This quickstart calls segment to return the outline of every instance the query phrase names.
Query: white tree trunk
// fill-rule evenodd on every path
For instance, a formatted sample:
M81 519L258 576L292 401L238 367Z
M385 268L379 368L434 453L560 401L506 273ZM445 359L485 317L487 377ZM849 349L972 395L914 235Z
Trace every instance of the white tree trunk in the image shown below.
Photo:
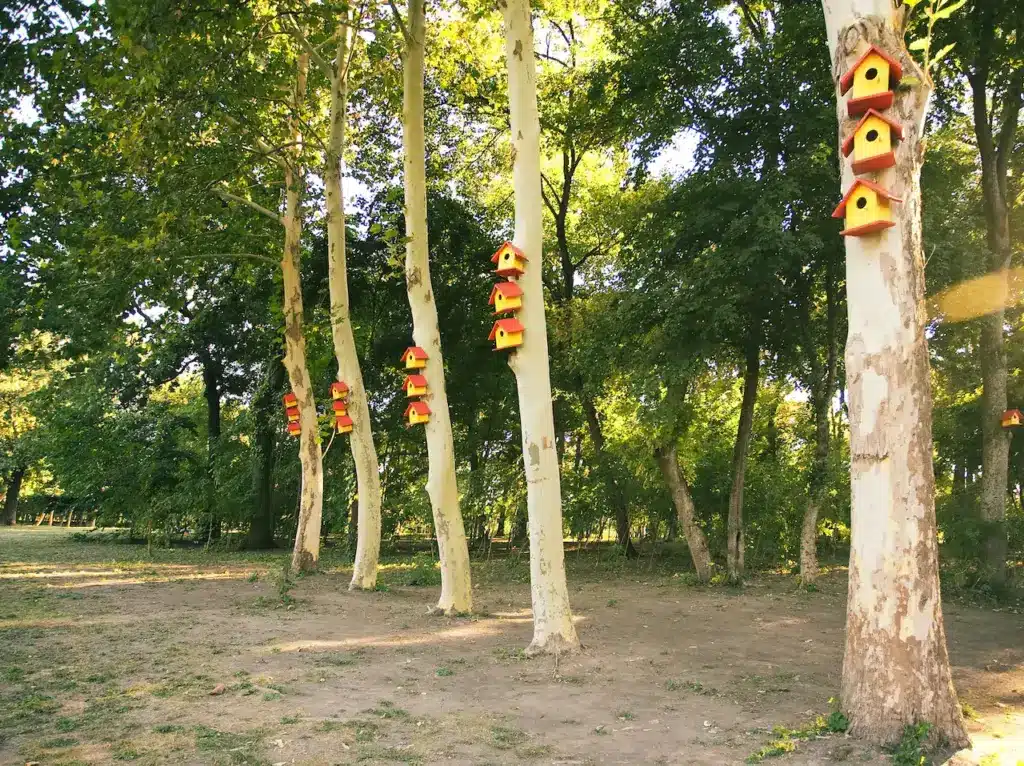
M427 490L431 501L441 569L441 594L435 611L442 614L464 613L472 611L471 575L468 546L459 505L453 438L446 389L438 317L429 271L424 113L425 0L409 0L403 68L403 129L407 291L412 316L414 344L426 350L428 358L423 374L427 381L428 394L422 398L429 403L433 414L425 427L429 468Z
M849 118L837 81L871 43L901 61L905 72L919 78L922 84L898 92L887 116L903 124L905 138L896 148L897 165L873 179L904 202L892 206L895 226L874 235L846 238L849 331L845 358L849 391L851 465L852 529L845 652L842 676L842 701L854 733L878 743L898 740L905 725L920 722L933 723L935 735L958 747L968 743L951 678L940 599L932 455L932 404L925 333L924 274L921 237L920 172L923 156L922 131L930 93L930 81L906 52L898 11L894 14L889 0L823 0L836 89L840 144L857 122ZM854 179L848 162L843 161L843 192Z
M283 308L285 327L285 364L292 391L297 396L300 416L299 454L302 474L299 515L292 559L292 569L296 571L313 571L316 567L319 554L323 488L322 465L315 401L306 361L300 265L301 258L300 247L302 220L301 197L304 180L300 166L301 136L299 121L295 115L305 97L309 57L303 53L298 59L295 89L293 96L293 115L289 122L289 135L293 145L287 150L284 174L286 197L284 222L285 234L284 252L281 265L283 281Z
M349 386L349 414L354 424L349 436L357 478L358 516L356 552L350 589L373 589L376 585L381 533L381 490L378 460L373 440L367 396L362 378L350 316L347 277L345 217L341 166L345 144L348 75L355 35L349 24L352 13L346 11L337 31L338 44L331 86L328 145L325 154L324 179L326 194L328 247L328 272L332 336L339 378Z
M579 643L571 616L565 572L559 470L554 430L542 278L542 206L540 160L540 130L536 93L536 74L529 0L509 0L501 6L504 19L512 143L515 225L514 242L529 258L525 274L518 281L524 292L523 305L517 316L525 327L524 344L512 352L509 363L517 379L526 480L530 539L531 591L535 634L528 653L564 652L578 649Z

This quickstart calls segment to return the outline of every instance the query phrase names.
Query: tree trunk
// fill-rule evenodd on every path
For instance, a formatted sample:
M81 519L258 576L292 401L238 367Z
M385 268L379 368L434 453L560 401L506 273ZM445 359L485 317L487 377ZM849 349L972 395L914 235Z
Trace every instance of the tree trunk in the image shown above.
M425 426L429 470L427 488L431 503L438 546L441 574L441 594L434 611L444 614L467 613L473 609L469 555L462 515L460 511L452 430L447 396L437 310L430 279L428 245L426 175L426 154L424 138L424 50L426 17L425 0L409 0L403 68L403 133L405 201L407 294L412 315L414 344L426 350L428 358L423 374L427 381L427 400L433 412Z
M325 160L324 179L326 192L330 313L332 336L339 378L349 386L349 413L355 423L349 442L356 470L358 502L358 537L350 590L372 590L376 585L381 533L381 493L380 470L372 433L368 400L361 373L350 315L347 274L345 216L341 164L343 159L347 114L349 68L358 38L354 29L348 25L354 20L352 11L345 11L336 33L338 41L331 86L329 137Z
M524 344L511 353L509 364L517 379L529 518L531 583L534 634L528 653L559 653L578 649L579 643L572 620L565 573L559 467L556 455L542 278L543 227L540 163L540 130L536 93L536 72L529 0L509 0L501 8L504 19L513 163L512 171L515 202L515 242L528 257L528 266L519 283L523 290L523 307L518 316L525 328Z
M745 545L742 518L742 512L747 454L752 431L754 411L758 391L759 377L760 349L757 342L751 342L746 355L742 403L732 465L733 480L729 501L727 532L727 570L730 583L740 583L743 578Z
M221 396L222 370L219 362L210 351L205 341L199 353L201 363L208 422L207 444L208 450L206 472L206 498L208 522L209 526L208 535L209 539L219 539L221 531L221 522L217 507L216 466L217 453L221 432Z
M695 517L695 508L690 490L679 466L676 445L671 445L656 449L656 457L659 467L669 489L676 509L678 522L682 526L698 578L703 583L709 582L711 578L711 560L707 540Z
M920 84L898 91L888 116L903 125L904 138L896 147L896 167L883 171L876 181L903 202L892 206L895 226L870 236L845 238L849 331L845 357L848 382L851 465L851 538L846 635L841 698L853 733L877 743L895 743L906 725L929 721L935 736L959 748L969 743L951 679L940 599L932 453L932 406L925 327L924 278L920 208L920 173L923 156L922 133L930 91L930 79L907 53L890 0L823 0L836 91L840 144L857 122L847 117L845 98L839 93L838 80L872 43L891 54ZM852 169L843 161L843 191L853 182Z
M17 519L17 513L23 481L26 471L25 467L19 467L14 469L9 480L4 501L3 516L3 525L8 526L12 526L16 525Z
M276 441L275 416L279 416L276 395L283 383L284 369L275 358L270 363L262 384L252 404L254 424L253 442L255 449L253 472L253 479L255 506L245 546L249 550L269 549L275 547L274 533L275 529L274 498L274 471L276 459Z
M580 380L580 397L599 468L604 478L611 502L615 511L617 539L627 559L636 559L639 555L633 544L630 534L630 522L628 505L605 451L604 437L594 402L585 392Z
M298 59L289 131L293 146L287 150L288 159L285 170L286 204L285 213L285 247L281 265L284 291L285 349L285 365L292 391L297 396L300 412L299 452L302 474L299 514L291 564L292 571L312 571L316 569L319 553L323 491L322 459L315 401L306 360L300 264L301 260L300 242L302 221L301 196L304 180L299 164L301 147L300 123L297 115L305 98L309 56L303 53Z

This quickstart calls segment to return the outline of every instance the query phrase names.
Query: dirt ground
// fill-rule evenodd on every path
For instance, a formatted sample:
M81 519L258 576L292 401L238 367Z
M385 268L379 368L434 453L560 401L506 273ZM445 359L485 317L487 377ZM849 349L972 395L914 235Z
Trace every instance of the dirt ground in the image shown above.
M382 592L351 594L341 567L298 581L282 600L278 557L160 552L146 562L144 548L72 542L63 531L0 529L0 763L337 764L363 763L480 764L739 764L777 738L773 726L797 728L830 711L829 701L838 691L843 632L845 581L842 571L827 576L819 593L798 592L791 577L761 576L741 590L687 586L681 578L629 569L621 580L571 573L570 590L584 652L574 657L526 660L521 651L531 640L528 585L520 581L527 562L500 565L513 577L480 567L476 618L444 619L425 614L437 595L433 587L391 587ZM1024 763L1024 616L1012 609L983 609L947 603L946 622L956 682L981 764ZM801 741L774 761L785 764L888 763L891 758L842 734Z

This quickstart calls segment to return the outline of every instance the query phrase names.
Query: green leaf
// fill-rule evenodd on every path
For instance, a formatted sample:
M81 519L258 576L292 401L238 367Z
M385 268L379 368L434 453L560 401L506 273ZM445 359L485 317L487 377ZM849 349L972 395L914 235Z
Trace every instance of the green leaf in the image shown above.
M947 45L942 48L933 55L929 66L933 67L940 63L949 52L955 47L956 43L955 42Z
M966 0L957 0L957 1L934 12L931 18L935 21L948 18L956 11L966 4Z
M930 40L929 38L920 38L910 43L908 47L909 50L924 50L929 46Z

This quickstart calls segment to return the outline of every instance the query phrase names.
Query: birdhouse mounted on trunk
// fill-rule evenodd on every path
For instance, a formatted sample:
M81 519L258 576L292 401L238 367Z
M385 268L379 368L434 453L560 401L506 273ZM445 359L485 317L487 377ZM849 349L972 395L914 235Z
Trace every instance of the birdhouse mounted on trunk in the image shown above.
M290 392L283 396L287 422L287 432L293 436L298 436L301 432L301 427L299 422L300 414L297 397L294 393Z
M422 423L426 423L430 420L431 411L426 402L420 401L413 401L408 406L404 414L407 420L409 426Z
M402 387L406 392L407 397L413 397L425 395L427 392L427 380L423 375L417 374L411 374L406 377Z
M332 400L343 400L347 399L349 390L347 384L341 381L336 381L331 384L331 394Z
M902 67L899 62L873 44L850 69L840 78L840 93L845 95L852 89L847 105L848 116L852 117L864 113L869 109L884 110L892 105L894 97L893 89L899 82L902 77Z
M1024 416L1019 409L1009 409L1004 412L1001 419L1001 426L1006 429L1020 427L1024 422Z
M522 306L522 298L523 292L517 283L510 281L497 283L493 288L489 300L489 305L494 306L494 313L497 314L519 310Z
M881 231L894 225L890 207L891 202L900 203L901 199L893 196L884 188L867 180L858 178L854 181L841 202L832 214L833 218L845 218L845 228L839 233L844 236L862 236Z
M289 421L287 425L287 431L289 435L293 436L297 436L301 434L301 427L298 421Z
M524 326L514 316L513 318L501 319L496 321L493 326L488 339L495 341L496 346L495 350L503 350L507 348L513 348L522 345L523 341Z
M842 144L843 155L848 157L853 153L852 170L857 174L881 170L895 165L895 157L893 149L895 141L903 139L903 127L873 109L868 109L853 131Z
M335 416L336 417L347 414L347 402L341 399L332 401L332 409Z
M338 433L347 433L352 431L354 426L353 420L347 414L343 413L340 414L336 413L335 420L335 428Z
M413 346L406 349L400 360L405 364L405 369L421 369L425 368L428 357L427 353L421 347Z
M506 241L491 258L491 262L496 264L496 271L498 275L506 277L515 277L523 274L528 260L523 251L511 243Z

